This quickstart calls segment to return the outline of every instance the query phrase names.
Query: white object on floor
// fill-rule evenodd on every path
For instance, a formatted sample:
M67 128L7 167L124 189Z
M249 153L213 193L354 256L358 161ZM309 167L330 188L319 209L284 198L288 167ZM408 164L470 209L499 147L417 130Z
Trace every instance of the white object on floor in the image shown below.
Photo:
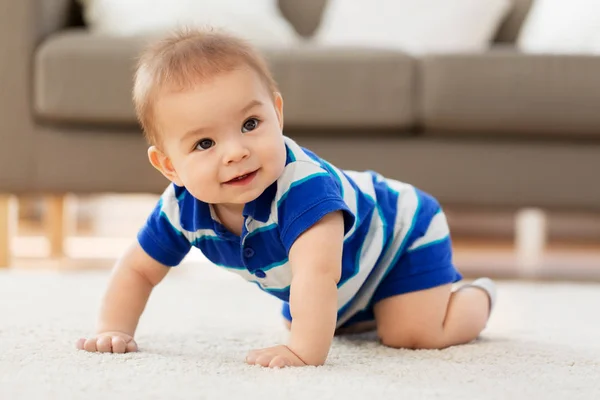
M155 34L163 34L181 26L198 27L202 28L210 26L220 28L241 36L258 45L290 45L298 42L299 38L292 26L281 14L276 0L114 0L79 0L84 8L84 17L92 32L106 35L127 36Z
M500 25L512 7L512 3L507 0L418 0L334 0L329 0L325 9L320 26L315 35L315 42L329 46L359 46L400 50L416 54L448 52L477 52L487 50Z
M517 40L518 47L523 51L534 53L569 54L600 54L600 0L535 0Z
M471 344L441 350L397 350L384 347L370 334L335 339L326 366L317 368L270 370L244 365L247 350L284 343L288 336L279 314L279 302L238 277L207 264L188 263L172 271L155 290L140 323L137 338L142 352L122 355L84 353L74 349L75 340L93 332L98 305L109 276L109 271L63 273L16 270L0 271L0 399L53 399L120 400L143 399L233 399L256 400L334 399L355 400L392 398L462 400L466 399L513 400L600 399L600 320L594 316L600 303L600 284L542 284L501 282L498 286L501 299L481 339Z
M533 208L521 209L516 215L515 222L515 247L519 269L524 277L535 277L541 267L547 240L547 219L544 210Z

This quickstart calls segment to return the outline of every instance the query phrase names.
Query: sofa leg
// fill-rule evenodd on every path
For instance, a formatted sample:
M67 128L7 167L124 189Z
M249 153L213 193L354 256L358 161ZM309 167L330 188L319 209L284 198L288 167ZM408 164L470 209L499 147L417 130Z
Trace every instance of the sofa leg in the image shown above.
M15 233L17 222L17 205L16 198L10 195L0 194L0 268L5 268L10 266L12 260L11 247L12 239Z
M538 278L543 267L543 260L546 248L547 240L547 215L543 210L534 208L521 209L516 215L515 222L515 247L519 271L520 275L525 278Z
M45 197L45 204L44 223L47 239L49 240L50 248L50 256L53 258L60 258L65 255L64 246L66 235L66 227L70 225L67 223L66 218L68 214L65 209L67 201L66 200L66 195L50 195Z

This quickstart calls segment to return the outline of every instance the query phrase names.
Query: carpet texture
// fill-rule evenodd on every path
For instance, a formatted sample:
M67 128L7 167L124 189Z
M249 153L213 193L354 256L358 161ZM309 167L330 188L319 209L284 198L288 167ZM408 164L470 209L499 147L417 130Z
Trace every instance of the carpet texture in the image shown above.
M278 301L258 291L256 287L210 265L183 265L171 273L155 291L142 318L137 336L141 352L121 355L93 354L75 350L75 339L93 332L98 303L108 277L105 271L75 272L35 272L15 270L0 271L0 399L296 399L532 399L600 399L600 285L590 285L499 282L497 309L481 338L473 343L440 351L395 350L381 346L372 333L335 339L326 366L275 370L246 366L243 361L248 350L282 343L287 334L281 323Z

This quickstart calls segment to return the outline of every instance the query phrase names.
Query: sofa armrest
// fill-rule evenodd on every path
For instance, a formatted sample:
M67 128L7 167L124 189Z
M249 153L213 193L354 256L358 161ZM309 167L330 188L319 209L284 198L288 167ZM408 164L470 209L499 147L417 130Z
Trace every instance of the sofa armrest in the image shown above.
M28 0L27 3L33 3L36 10L36 15L38 23L37 38L39 42L52 33L79 22L77 20L79 11L79 7L75 0Z
M0 193L19 193L31 187L35 172L35 155L37 150L33 139L34 129L34 121L32 111L32 64L36 47L47 35L64 27L68 23L72 5L71 0L0 0L0 175Z

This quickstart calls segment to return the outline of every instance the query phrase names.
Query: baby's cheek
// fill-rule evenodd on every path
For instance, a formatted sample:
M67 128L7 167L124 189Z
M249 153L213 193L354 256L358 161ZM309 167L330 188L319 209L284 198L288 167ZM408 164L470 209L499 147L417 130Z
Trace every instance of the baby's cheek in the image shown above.
M201 201L211 203L218 202L218 192L219 184L218 180L215 176L215 174L210 171L197 170L190 174L186 187L193 196Z
M267 167L269 178L276 179L283 173L285 166L286 155L285 148L283 150L277 147L272 147L269 152L266 152L263 157L263 167Z

